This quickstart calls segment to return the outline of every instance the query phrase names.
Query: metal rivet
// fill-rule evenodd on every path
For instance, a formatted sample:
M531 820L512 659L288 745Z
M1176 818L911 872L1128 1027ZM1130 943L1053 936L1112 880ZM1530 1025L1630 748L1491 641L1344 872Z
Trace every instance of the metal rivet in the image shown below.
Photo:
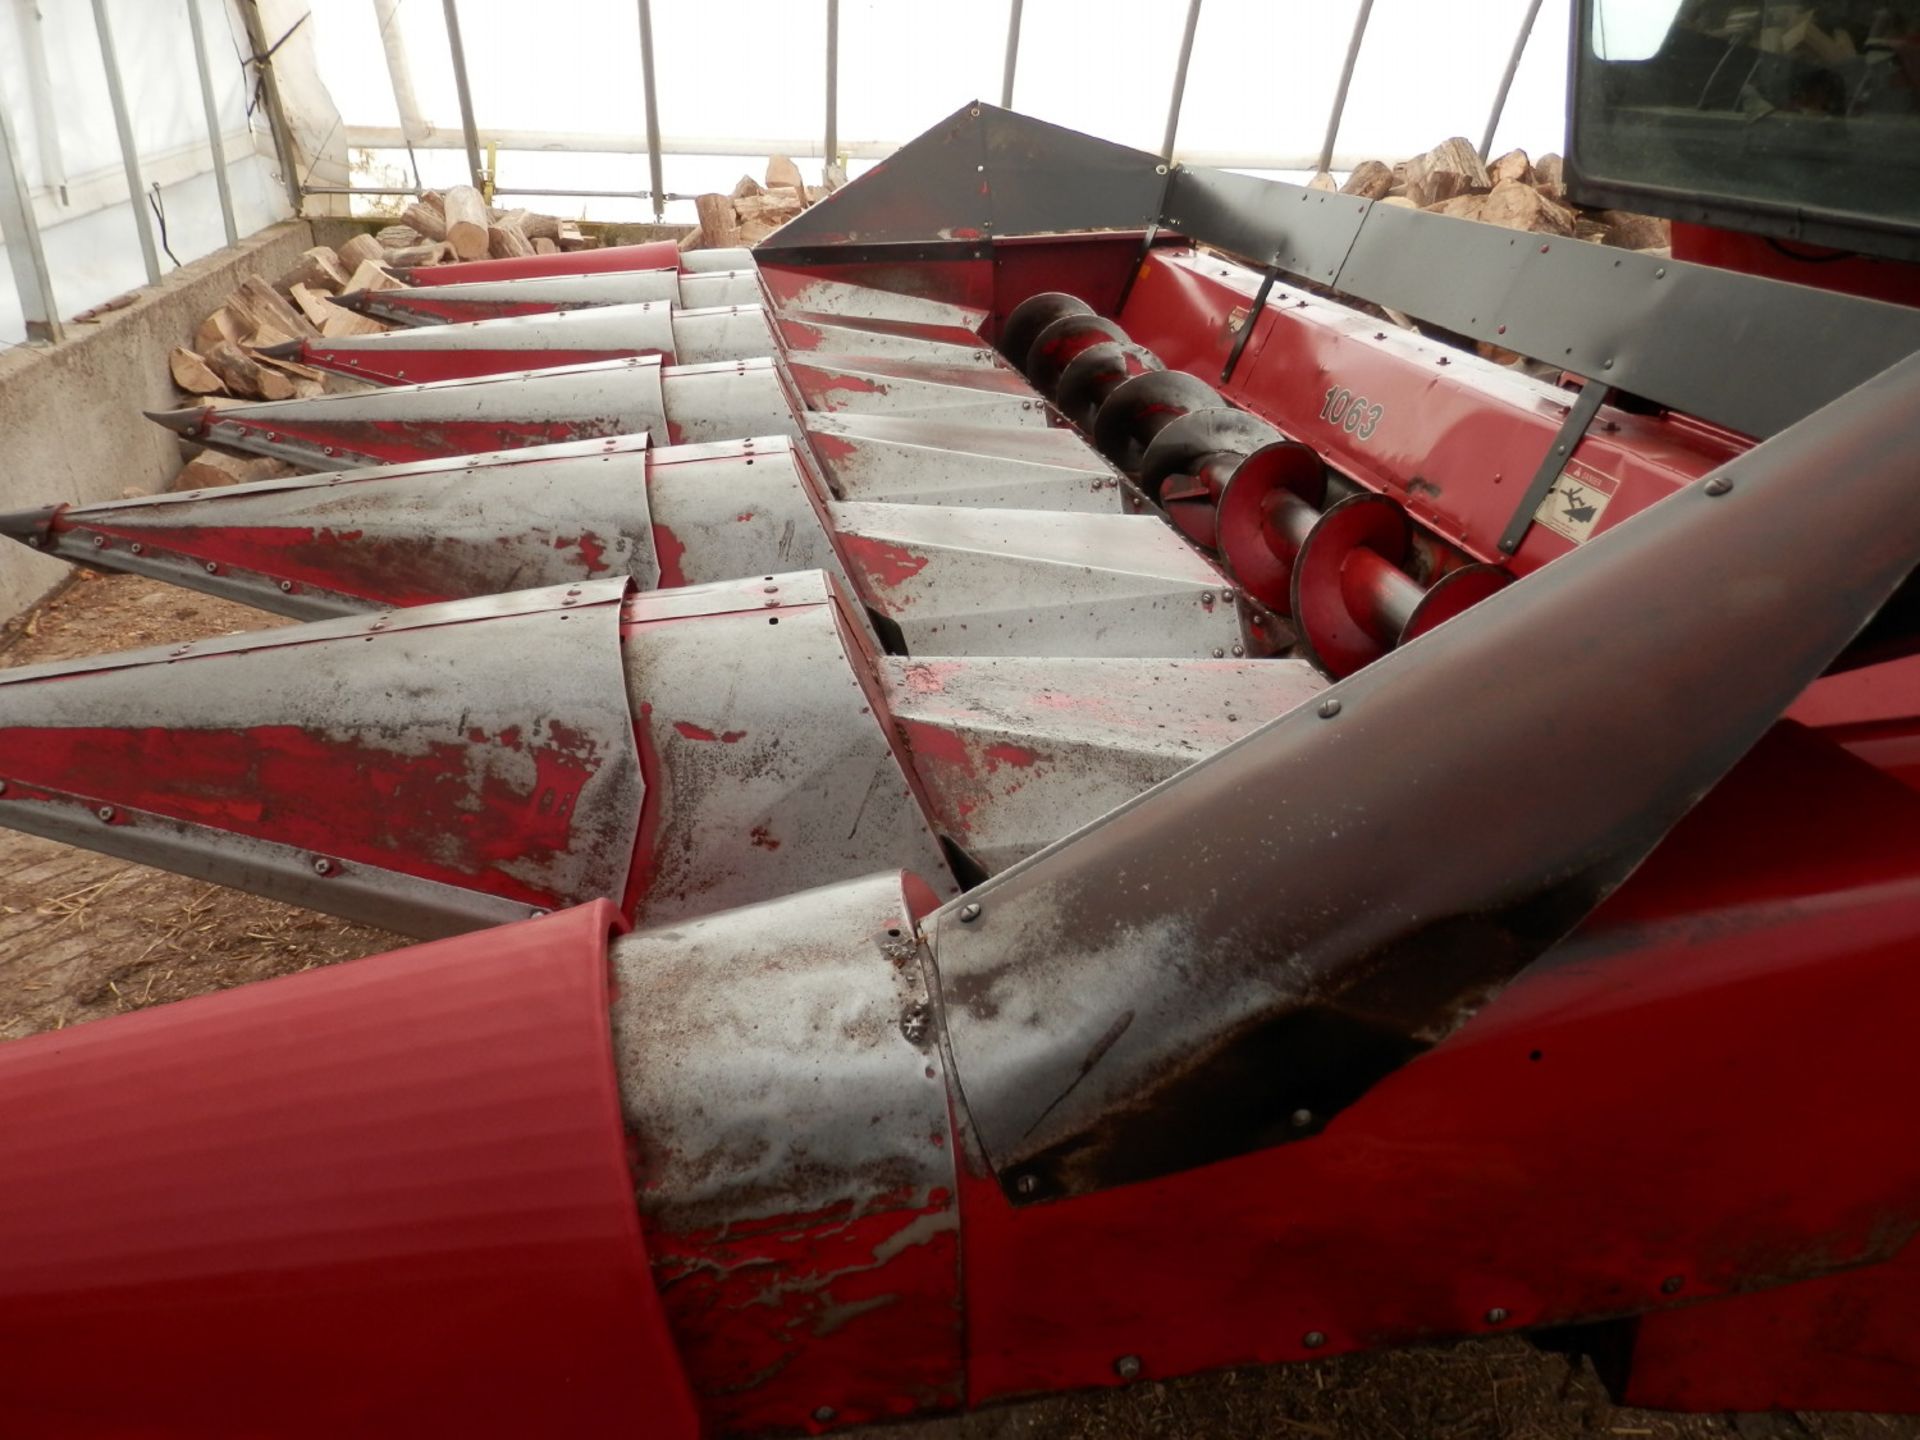
M1340 699L1336 697L1329 697L1323 700L1318 708L1318 713L1321 718L1332 718L1340 713L1342 706Z
M1138 1356L1129 1354L1118 1357L1114 1362L1115 1373L1122 1379L1131 1380L1139 1376L1142 1369L1142 1362Z
M1201 600L1204 605L1213 605L1215 598L1213 592L1210 591L1202 593Z
M334 868L333 863L327 858L316 858L313 863L312 867L315 873L322 876L330 875Z
M278 582L278 589L284 593L291 593L293 589L293 582L284 579Z
M1670 1275L1663 1280L1660 1287L1663 1294L1675 1294L1684 1287L1684 1278L1679 1275Z
M1036 1192L1039 1186L1038 1178L1033 1175L1029 1174L1018 1177L1015 1186L1016 1192L1023 1196L1031 1196Z
M1236 644L1231 647L1231 654L1237 658L1244 657L1245 653L1244 645Z
M1507 1321L1510 1313L1503 1307L1495 1306L1486 1312L1486 1320L1489 1324L1498 1325Z
M134 542L129 545L130 554L139 555L143 553L143 545L139 542Z
M963 923L970 923L976 920L982 912L979 903L968 903L962 907L958 913L959 920Z
M99 819L104 822L112 822L116 817L117 812L113 806L102 806L97 809L96 814Z
M1664 279L1667 273L1665 268L1661 267L1656 270L1655 275L1655 279Z
M1732 477L1722 475L1713 477L1706 482L1703 488L1706 494L1713 496L1722 496L1730 492L1733 487Z
M1603 362L1603 369L1608 370L1613 369L1615 363L1613 359L1608 359Z
M837 1413L833 1406L823 1405L816 1408L813 1413L813 1419L819 1423L826 1423L832 1421Z
M1306 1348L1313 1349L1319 1348L1325 1344L1326 1338L1323 1332L1315 1330L1306 1333L1303 1337L1302 1343Z
M205 563L204 568L207 574L218 574L218 563L210 561Z
M1211 653L1213 658L1220 659L1225 657L1225 650L1221 647L1214 647Z
M1290 1117L1291 1123L1297 1128L1306 1128L1312 1124L1314 1119L1312 1111L1303 1107L1295 1110Z
M548 916L552 913L549 909L536 908L529 911L529 918L543 918Z
M1164 164L1160 164L1156 166L1155 173L1158 175L1164 175L1168 173L1168 167Z
M107 543L105 536L95 535L92 540L92 543L95 548L104 548Z

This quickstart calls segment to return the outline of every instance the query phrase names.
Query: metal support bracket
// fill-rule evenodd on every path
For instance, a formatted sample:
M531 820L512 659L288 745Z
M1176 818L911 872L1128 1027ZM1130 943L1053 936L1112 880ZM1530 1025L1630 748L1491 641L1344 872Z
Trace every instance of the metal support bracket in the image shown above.
M1229 382L1246 347L1280 273L1277 265L1270 265L1264 273L1260 284L1249 304L1245 317L1221 371L1218 383L1224 385Z
M1586 379L1578 396L1570 408L1547 453L1528 485L1499 542L1498 548L1503 555L1511 556L1516 552L1534 522L1534 517L1602 406L1612 398L1614 387L1591 379Z

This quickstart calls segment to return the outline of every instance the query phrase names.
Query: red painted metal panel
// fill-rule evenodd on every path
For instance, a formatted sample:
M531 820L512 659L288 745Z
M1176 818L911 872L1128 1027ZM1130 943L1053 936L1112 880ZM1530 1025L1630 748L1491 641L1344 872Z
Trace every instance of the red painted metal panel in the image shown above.
M1691 1411L1836 1410L1906 1413L1920 1412L1920 1245L1910 1241L1900 1257L1890 1262L1734 1298L1645 1317L1637 1324L1625 1398L1634 1405Z
M1706 799L1603 910L1448 1041L1388 1078L1316 1137L1177 1175L1017 1210L976 1161L962 1184L973 1400L1116 1382L1117 1357L1138 1356L1150 1377L1627 1313L1887 1258L1920 1220L1920 1153L1904 1143L1920 1062L1909 1035L1920 996L1920 805L1910 793L1798 727L1782 726ZM1817 1044L1819 1063L1792 1063Z
M1223 394L1316 450L1341 474L1403 503L1414 518L1440 539L1481 560L1503 562L1497 543L1575 397L1438 342L1426 340L1338 303L1296 292L1277 286ZM1216 384L1259 276L1227 260L1163 250L1151 254L1119 318L1134 341L1154 351L1168 365ZM1746 449L1745 442L1681 417L1639 415L1608 406L1569 458L1605 497L1600 513L1581 527L1589 535L1616 524ZM1572 549L1574 540L1536 523L1509 564L1521 575Z
M611 905L598 903L535 921L246 987L0 1046L0 1377L9 1436L287 1436L610 1433L641 1421L649 1436L694 1436L693 1404L652 1283L633 1198L608 1027L607 932L620 922Z
M408 284L419 285L449 284L470 281L515 279L567 274L592 274L631 270L678 269L680 255L677 244L671 240L544 255L468 261L432 266L414 267L404 272Z
M1801 244L1776 241L1770 237L1677 221L1671 227L1672 256L1677 259L1893 303L1920 306L1920 265Z
M1831 675L1810 687L1788 713L1789 717L1821 731L1829 738L1916 790L1920 790L1920 657L1911 657Z

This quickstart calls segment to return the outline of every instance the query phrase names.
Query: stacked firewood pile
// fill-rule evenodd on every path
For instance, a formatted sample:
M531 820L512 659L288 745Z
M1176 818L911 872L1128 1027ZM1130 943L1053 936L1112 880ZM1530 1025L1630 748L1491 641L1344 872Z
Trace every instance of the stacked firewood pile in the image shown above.
M173 381L197 403L216 404L292 398L321 393L327 381L320 371L260 352L268 347L303 338L332 338L383 331L392 327L333 302L342 293L395 286L392 266L420 267L458 260L530 255L585 248L591 244L572 222L523 210L490 208L473 187L459 186L442 192L428 192L408 207L400 222L372 234L357 234L339 247L317 246L304 252L293 268L270 283L259 276L247 277L199 327L191 347L176 347L169 356Z
M695 197L698 225L679 241L681 250L755 246L792 218L845 183L845 176L838 165L825 166L820 187L806 185L799 167L789 157L777 155L770 159L764 184L744 175L729 194L709 193Z
M1663 250L1670 244L1667 220L1619 210L1589 210L1569 204L1565 194L1562 157L1547 153L1535 161L1518 149L1484 163L1471 143L1456 136L1411 159L1393 164L1376 160L1363 161L1341 186L1324 171L1309 183L1314 188L1340 191L1380 202L1542 234L1569 237L1635 250Z

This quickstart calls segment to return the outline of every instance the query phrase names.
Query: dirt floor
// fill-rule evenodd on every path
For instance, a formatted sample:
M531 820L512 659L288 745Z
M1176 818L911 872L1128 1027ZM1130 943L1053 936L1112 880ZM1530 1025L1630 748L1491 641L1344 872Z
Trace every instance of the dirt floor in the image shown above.
M1149 1440L1250 1440L1254 1437L1317 1437L1322 1440L1548 1440L1594 1436L1648 1437L1652 1440L1715 1440L1720 1437L1920 1440L1920 1420L1857 1415L1678 1416L1614 1407L1591 1369L1510 1338L1158 1383L1002 1408L959 1419L906 1426L887 1432L904 1440ZM400 937L41 840L0 831L0 1041L393 948ZM0 634L0 666L16 666L253 629L282 623L252 610L147 580L82 574L66 589Z

